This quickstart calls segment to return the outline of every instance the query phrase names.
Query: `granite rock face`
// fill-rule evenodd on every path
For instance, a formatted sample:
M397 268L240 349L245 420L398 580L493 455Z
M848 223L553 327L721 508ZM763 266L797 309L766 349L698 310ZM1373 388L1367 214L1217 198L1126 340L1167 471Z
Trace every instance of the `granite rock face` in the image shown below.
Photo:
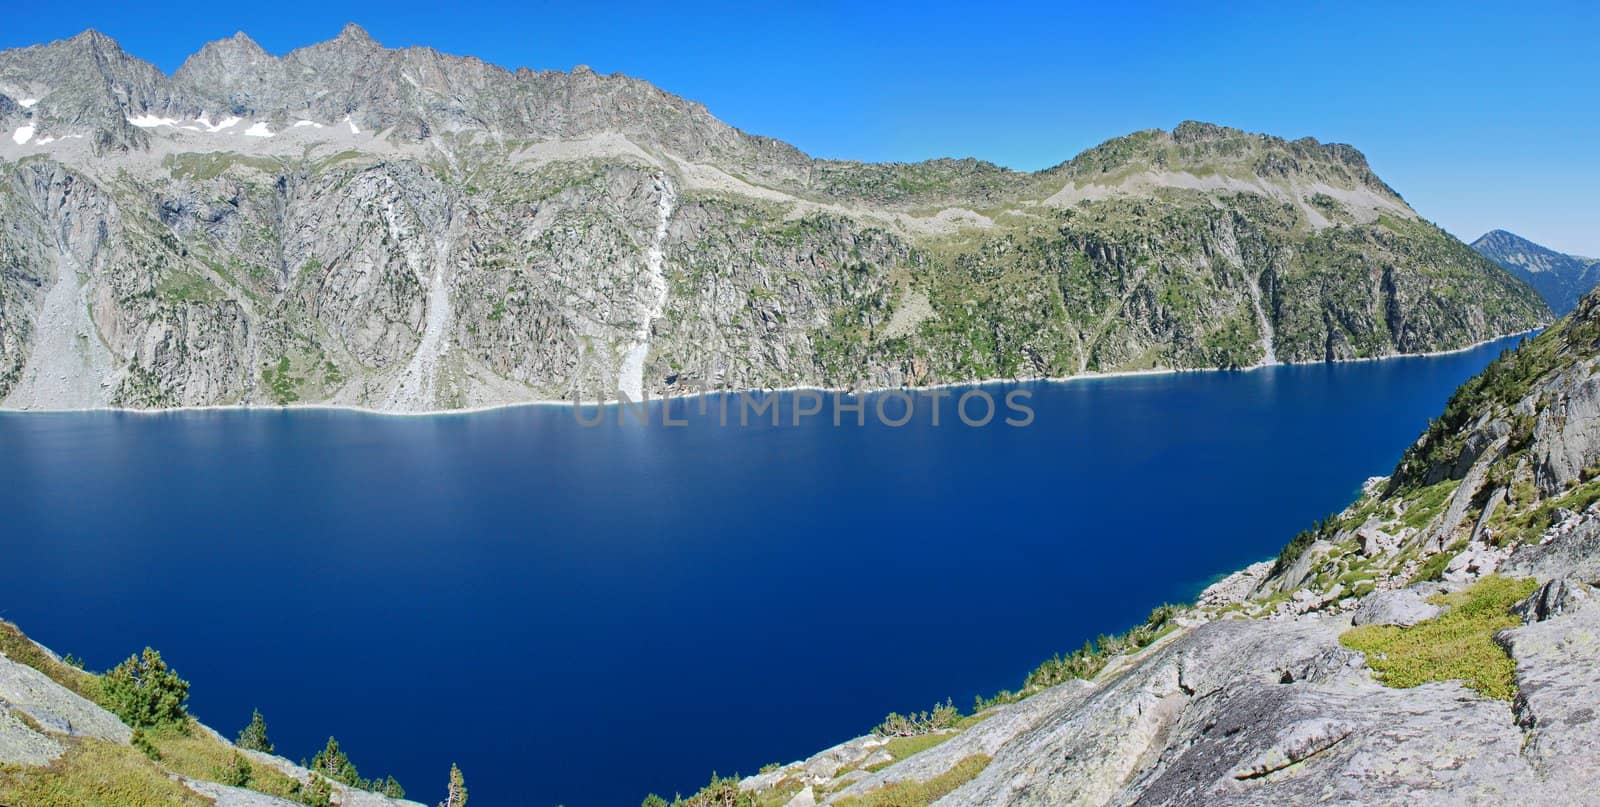
M1120 137L1050 170L1023 174L971 159L881 165L813 159L784 143L735 130L696 104L624 75L507 69L422 48L387 49L352 25L333 39L275 57L243 34L206 45L169 77L97 33L0 53L0 406L21 409L330 403L393 411L435 410L573 397L635 397L709 388L928 384L1158 368L1239 367L1283 361L1324 361L1456 348L1543 323L1549 312L1529 287L1420 218L1349 146L1263 136L1195 122Z

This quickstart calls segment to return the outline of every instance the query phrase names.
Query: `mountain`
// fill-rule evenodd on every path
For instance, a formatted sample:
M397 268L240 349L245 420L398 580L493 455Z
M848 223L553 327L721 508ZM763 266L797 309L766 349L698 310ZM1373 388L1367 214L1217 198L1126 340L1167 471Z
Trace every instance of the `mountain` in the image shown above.
M1019 690L980 700L966 717L950 704L907 715L891 715L874 732L742 780L716 780L686 804L714 804L1157 805L1358 804L1593 804L1593 772L1600 763L1600 723L1592 714L1600 683L1600 393L1600 292L1593 292L1565 320L1506 354L1456 391L1444 412L1405 454L1391 476L1369 480L1359 500L1291 540L1277 559L1259 562L1212 585L1189 607L1159 607L1145 624L1055 657L1026 677Z
M1556 314L1564 315L1572 310L1583 295L1600 283L1600 260L1560 253L1504 230L1492 230L1471 243L1472 248L1526 281L1542 296Z
M1549 310L1527 286L1420 217L1349 146L1276 138L1198 122L1116 138L1052 169L1026 174L972 159L879 164L813 159L787 144L735 130L700 106L623 75L504 68L423 48L387 49L352 24L332 40L273 57L244 34L206 45L169 77L96 32L0 54L0 405L19 409L333 402L385 410L432 410L559 398L660 394L706 387L891 386L1162 368L1243 367L1278 361L1327 361L1457 348L1545 323Z

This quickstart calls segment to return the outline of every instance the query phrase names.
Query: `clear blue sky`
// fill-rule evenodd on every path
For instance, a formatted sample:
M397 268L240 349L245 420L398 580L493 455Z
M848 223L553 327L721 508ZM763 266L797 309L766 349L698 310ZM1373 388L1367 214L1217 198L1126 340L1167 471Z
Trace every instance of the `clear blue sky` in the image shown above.
M1382 3L1201 3L1076 5L1051 1L999 6L821 2L806 10L749 2L706 5L684 12L677 3L302 2L172 3L157 14L149 5L82 0L68 3L11 3L0 26L0 48L61 38L94 26L169 73L204 42L244 30L274 54L333 36L346 21L357 21L387 46L424 45L505 65L565 69L585 63L602 72L622 71L703 103L718 117L747 131L781 138L817 156L871 160L914 160L938 156L974 156L1021 169L1046 168L1119 133L1198 119L1287 136L1350 142L1422 213L1466 240L1501 226L1558 249L1600 257L1600 153L1600 12L1586 3L1501 3L1482 10L1455 3L1399 10Z

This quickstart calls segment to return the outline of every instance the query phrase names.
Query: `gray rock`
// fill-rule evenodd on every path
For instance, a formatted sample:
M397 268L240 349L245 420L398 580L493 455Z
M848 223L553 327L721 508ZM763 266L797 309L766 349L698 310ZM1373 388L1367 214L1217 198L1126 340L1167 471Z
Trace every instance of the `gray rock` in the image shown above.
M28 726L4 703L0 703L0 764L38 766L47 764L61 755L65 749L60 743Z
M1592 598L1567 598L1561 611L1532 624L1502 632L1498 638L1514 658L1519 692L1515 706L1517 721L1527 734L1523 752L1542 779L1539 795L1528 803L1573 804L1596 803L1594 772L1600 769L1600 703L1594 695L1600 691L1600 607Z
M858 796L896 782L907 781L927 781L945 773L963 759L976 754L992 756L1004 745L1051 714L1081 703L1094 688L1088 681L1070 681L1033 695L1018 702L994 708L985 719L950 740L916 754L889 767L871 774L829 796L829 801L847 797Z
M185 779L183 783L185 787L214 802L219 807L299 807L299 803L279 798L244 788L231 787L201 780Z
M1520 616L1528 623L1540 622L1572 610L1592 606L1600 596L1593 587L1563 579L1555 579L1544 584L1530 596L1512 608L1512 612Z
M807 786L785 803L785 807L816 807L817 803L812 786Z
M1531 576L1544 580L1564 578L1589 584L1600 583L1600 513L1592 507L1574 519L1566 519L1546 533L1537 545L1518 547L1500 568L1503 573L1515 576Z
M131 730L106 710L60 685L33 668L0 655L0 700L8 704L10 709L27 715L46 730L68 735L92 737L113 742L127 743L131 736Z

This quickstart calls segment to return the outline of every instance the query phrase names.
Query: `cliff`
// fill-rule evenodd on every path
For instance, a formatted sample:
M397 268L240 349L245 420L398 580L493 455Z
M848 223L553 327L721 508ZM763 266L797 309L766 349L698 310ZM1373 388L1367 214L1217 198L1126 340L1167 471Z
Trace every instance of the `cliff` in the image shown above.
M1053 169L1027 174L971 159L879 164L813 159L784 143L735 130L698 105L626 76L503 68L422 48L387 49L352 25L334 39L273 57L243 34L207 45L169 77L96 32L0 54L0 406L16 409L335 403L391 411L435 410L561 398L660 395L688 389L923 384L1159 368L1243 367L1278 361L1320 361L1459 348L1546 322L1549 311L1527 286L1418 216L1351 146L1275 138L1197 122L1119 137Z

